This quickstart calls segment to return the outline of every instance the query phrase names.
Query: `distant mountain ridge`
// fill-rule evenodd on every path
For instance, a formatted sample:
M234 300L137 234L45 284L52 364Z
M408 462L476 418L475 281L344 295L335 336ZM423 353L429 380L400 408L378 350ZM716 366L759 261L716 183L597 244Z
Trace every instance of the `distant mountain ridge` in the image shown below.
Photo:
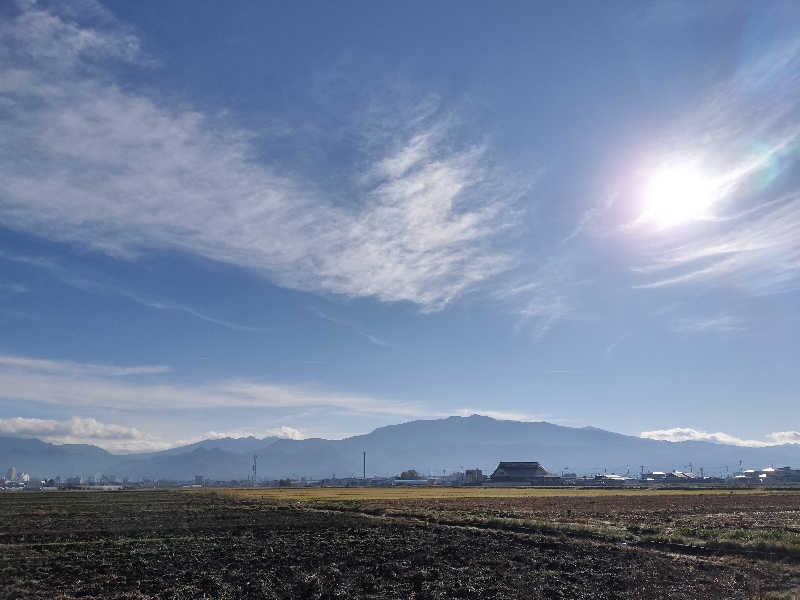
M151 478L188 480L197 475L219 480L246 479L250 473L251 455L258 455L258 478L273 479L289 476L313 478L360 475L362 470L362 452L367 451L367 474L392 475L413 467L421 473L439 473L477 467L489 472L502 460L536 460L553 472L568 470L580 473L609 471L638 473L641 467L651 470L687 469L691 462L697 471L701 466L709 474L735 470L741 460L744 466L759 468L770 465L800 466L800 445L748 448L704 442L666 442L615 433L592 427L574 428L543 422L519 422L474 415L431 420L420 420L377 428L370 433L337 440L314 438L299 440L273 438L227 438L208 440L159 452L117 456L92 445L56 445L30 439L0 437L0 468L4 470L12 465L37 477L103 473L134 479Z
M184 454L192 452L199 449L212 450L220 450L236 454L250 454L264 448L280 439L278 436L270 436L263 438L257 438L253 436L239 438L227 437L202 440L198 442L161 451L148 453L141 453L134 455L140 458Z

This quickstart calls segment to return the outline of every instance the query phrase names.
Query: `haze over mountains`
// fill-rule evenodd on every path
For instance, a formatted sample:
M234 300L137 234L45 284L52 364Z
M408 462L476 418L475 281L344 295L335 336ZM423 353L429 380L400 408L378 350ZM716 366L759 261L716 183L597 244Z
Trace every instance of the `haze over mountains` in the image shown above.
M568 470L583 473L609 471L638 473L641 465L650 470L686 469L691 462L696 472L702 466L709 475L735 470L741 460L745 468L785 465L800 466L800 445L794 444L755 448L726 445L707 442L666 442L619 434L591 427L573 428L542 422L509 421L475 415L432 420L420 420L379 428L368 434L338 440L310 439L249 438L208 440L155 453L115 455L92 445L54 445L34 439L0 437L0 466L4 469L12 465L37 477L64 476L103 473L132 479L151 478L186 480L198 475L221 480L246 479L250 473L251 455L258 455L258 478L273 479L289 476L315 478L362 474L362 451L367 451L367 475L394 475L408 468L435 474L476 467L489 471L501 460L537 460L553 472Z

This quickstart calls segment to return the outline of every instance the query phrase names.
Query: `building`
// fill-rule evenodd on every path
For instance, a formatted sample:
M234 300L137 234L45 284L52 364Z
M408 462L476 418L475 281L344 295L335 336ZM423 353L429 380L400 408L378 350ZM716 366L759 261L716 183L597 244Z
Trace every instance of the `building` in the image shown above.
M654 472L643 474L642 479L646 480L661 481L665 480L667 476L666 472L658 471L652 471Z
M697 477L696 473L688 472L674 471L666 474L665 479L667 482L676 483L684 483L695 480Z
M483 474L481 469L467 469L464 474L464 482L468 484L479 484L483 482L484 478Z
M759 479L764 483L791 483L800 482L800 470L793 469L788 466L784 466L776 468L770 467L762 470L759 475Z
M548 472L546 469L537 462L500 462L495 470L490 477L490 484L509 485L545 485L552 484L556 485L561 482L561 478Z
M599 474L590 480L586 480L582 482L585 485L614 486L622 486L626 484L635 482L635 480L630 477L612 473L610 474Z
M17 471L15 466L11 466L8 470L7 472L6 479L9 481L16 481L17 477Z

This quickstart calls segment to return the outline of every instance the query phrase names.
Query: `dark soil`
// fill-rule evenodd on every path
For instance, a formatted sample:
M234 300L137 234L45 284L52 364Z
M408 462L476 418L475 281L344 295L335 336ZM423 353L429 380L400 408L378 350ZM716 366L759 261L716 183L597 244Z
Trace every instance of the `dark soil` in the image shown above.
M225 496L174 491L137 492L0 493L0 598L386 598L421 599L560 598L757 598L772 590L787 590L796 577L792 566L765 562L688 556L608 542L557 535L530 534L466 526L423 523L409 519L241 502Z

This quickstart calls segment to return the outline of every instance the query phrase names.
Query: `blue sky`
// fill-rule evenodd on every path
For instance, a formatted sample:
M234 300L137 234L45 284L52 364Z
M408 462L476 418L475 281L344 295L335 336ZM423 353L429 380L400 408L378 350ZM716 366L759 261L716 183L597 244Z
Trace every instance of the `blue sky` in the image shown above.
M601 428L665 439L701 439L749 445L800 442L800 312L800 11L795 3L575 3L556 8L529 2L483 3L138 3L81 1L54 4L23 1L0 6L0 433L94 443L115 451L154 449L214 435L346 436L404 420L473 413Z

